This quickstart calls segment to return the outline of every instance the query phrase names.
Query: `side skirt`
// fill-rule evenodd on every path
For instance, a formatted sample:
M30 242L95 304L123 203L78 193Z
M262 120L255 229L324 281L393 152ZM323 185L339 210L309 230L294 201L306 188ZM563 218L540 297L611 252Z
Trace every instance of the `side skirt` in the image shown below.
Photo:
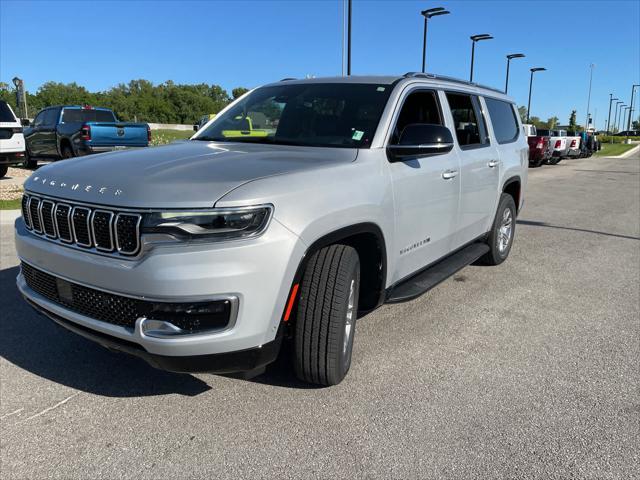
M489 246L485 243L472 243L411 276L388 288L386 292L386 303L397 303L409 301L420 296L463 268L477 260L489 251Z

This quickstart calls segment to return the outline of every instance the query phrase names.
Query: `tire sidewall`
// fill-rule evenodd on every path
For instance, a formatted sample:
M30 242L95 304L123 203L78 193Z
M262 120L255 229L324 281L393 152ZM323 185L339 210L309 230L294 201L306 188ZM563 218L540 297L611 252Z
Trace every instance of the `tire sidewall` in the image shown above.
M354 288L354 302L352 324L351 332L349 342L346 351L341 351L339 365L340 370L339 373L340 378L344 378L349 369L350 369L355 335L356 331L358 306L358 302L360 283L360 270L359 261L357 260L354 264L348 281L350 286L351 281L355 279ZM345 329L346 325L346 316L348 309L348 298L343 307L342 318L344 323L342 326L338 344L343 345L346 333Z

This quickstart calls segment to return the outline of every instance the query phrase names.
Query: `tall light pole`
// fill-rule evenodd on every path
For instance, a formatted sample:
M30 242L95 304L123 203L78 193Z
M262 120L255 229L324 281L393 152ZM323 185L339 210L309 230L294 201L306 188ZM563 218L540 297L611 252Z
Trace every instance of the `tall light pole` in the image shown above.
M507 60L506 78L505 85L505 95L508 91L509 73L510 63L511 59L516 58L522 58L526 55L519 53L515 54L510 54L506 56Z
M542 71L546 71L546 68L542 67L536 67L530 69L531 74L530 75L530 80L529 93L527 111L527 119L526 123L529 123L530 113L531 98L532 92L532 87L533 75L535 72Z
M348 0L347 23L347 76L351 76L351 43L352 21L352 0Z
M614 123L614 130L616 127L616 120L618 116L618 109L619 105L624 103L624 102L619 100L619 101L616 102L614 117L613 119ZM614 133L612 128L612 134Z
M631 121L633 112L634 98L634 92L636 87L640 87L640 84L635 84L633 85L632 86L632 90L630 104L630 108L628 117L627 126L626 130L629 131L631 128Z
M616 128L619 133L620 130L620 119L622 115L622 113L626 106L626 104L621 104L620 107L615 125Z
M472 41L471 63L470 70L470 82L473 82L474 60L475 50L475 46L476 42L484 40L489 40L495 38L488 34L480 34L476 35L469 36Z
M589 117L590 111L590 102L592 83L593 69L595 65L592 62L590 65L590 74L589 89L588 98L587 111L585 127L585 132L588 128Z
M422 68L421 70L424 74L426 67L426 55L427 35L427 31L428 21L431 17L449 14L451 13L442 7L437 7L422 11L421 14L424 18L423 44L422 59Z
M618 98L611 96L614 94L610 93L609 111L608 114L607 124L606 129L608 135L610 131L610 123L611 111L612 103L614 100L618 100Z
M626 111L630 109L630 106L624 105L623 104L621 111L621 117L619 125L619 131L623 131L621 130L624 129L624 123L626 115Z

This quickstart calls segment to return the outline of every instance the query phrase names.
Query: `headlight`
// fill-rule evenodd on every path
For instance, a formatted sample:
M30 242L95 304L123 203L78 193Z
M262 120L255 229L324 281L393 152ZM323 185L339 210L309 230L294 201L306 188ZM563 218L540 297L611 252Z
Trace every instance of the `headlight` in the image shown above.
M248 207L194 211L175 211L155 212L145 215L141 229L142 233L164 233L188 240L194 240L205 239L210 241L247 238L259 235L265 230L269 222L272 210L272 206L258 206L256 207Z

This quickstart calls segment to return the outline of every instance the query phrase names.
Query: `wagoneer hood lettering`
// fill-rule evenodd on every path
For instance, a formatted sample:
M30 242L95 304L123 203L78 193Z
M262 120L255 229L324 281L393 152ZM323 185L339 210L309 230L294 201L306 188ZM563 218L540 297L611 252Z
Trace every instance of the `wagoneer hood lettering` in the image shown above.
M224 143L187 142L161 147L140 150L109 153L74 159L39 168L24 185L28 191L74 201L132 208L203 208L210 207L229 191L247 182L260 178L312 169L324 168L332 164L353 161L358 151L351 149L342 149Z

